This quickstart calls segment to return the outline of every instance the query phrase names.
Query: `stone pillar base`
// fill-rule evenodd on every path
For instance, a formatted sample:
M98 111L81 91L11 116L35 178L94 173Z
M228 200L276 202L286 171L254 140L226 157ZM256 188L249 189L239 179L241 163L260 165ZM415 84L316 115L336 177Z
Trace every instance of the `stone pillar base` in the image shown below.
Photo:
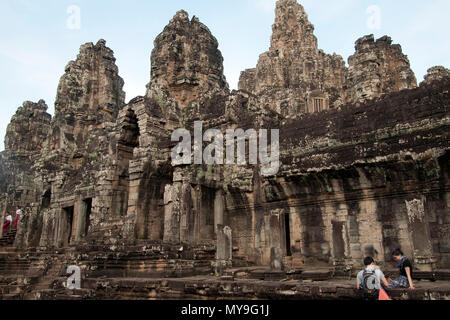
M352 276L353 266L351 262L346 260L347 259L334 259L333 263L334 267L334 275L337 276Z
M432 256L415 256L414 263L415 261L414 269L415 267L418 271L425 272L431 272L435 270L437 261L436 257Z
M232 261L222 260L217 260L212 263L215 272L215 276L219 277L222 276L227 268L231 268L232 266Z

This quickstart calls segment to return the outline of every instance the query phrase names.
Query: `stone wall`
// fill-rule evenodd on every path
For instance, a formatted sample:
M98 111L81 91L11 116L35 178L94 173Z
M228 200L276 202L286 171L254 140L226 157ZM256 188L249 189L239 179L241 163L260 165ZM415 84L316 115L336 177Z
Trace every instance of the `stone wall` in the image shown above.
M124 250L138 243L150 246L168 245L182 257L186 246L217 246L215 272L220 275L232 264L258 265L287 270L301 266L330 267L343 274L360 265L364 255L372 255L381 263L389 264L391 249L401 246L422 272L449 267L449 198L448 193L449 79L431 76L418 89L407 58L387 36L377 40L370 36L359 39L347 70L342 57L321 52L304 9L295 0L279 0L277 6L270 51L261 56L256 69L249 69L242 74L239 91L230 92L223 73L223 59L214 36L196 17L190 19L185 11L178 12L156 40L152 56L152 72L146 95L124 103L123 81L119 76L113 53L102 40L82 46L76 61L69 63L59 85L54 119L47 115L44 103L25 103L12 120L6 140L7 150L1 154L0 173L3 188L0 208L4 213L19 203L27 212L17 233L15 246L23 250L39 247L49 250L64 248L91 250ZM259 165L173 165L170 152L177 143L170 140L173 130L182 127L192 131L195 120L203 120L203 129L280 129L281 168L276 176L261 176Z
M242 194L230 189L227 211L233 230L241 232L234 240L241 253L258 263L270 264L270 238L274 230L268 225L272 214L282 209L288 216L289 225L285 222L284 239L290 240L290 251L283 244L279 245L295 264L336 264L359 265L364 256L370 254L376 256L379 262L390 262L390 253L397 247L403 248L410 256L414 256L424 270L438 263L442 266L448 264L448 217L448 179L448 97L449 81L434 85L392 94L388 98L357 107L348 106L336 111L304 116L299 119L286 121L280 128L281 170L277 176L269 179L260 178L255 174L248 176L242 170L236 179L249 182L253 187ZM418 201L423 212L420 223L413 223L408 214L408 203ZM274 125L269 123L263 127L269 128Z

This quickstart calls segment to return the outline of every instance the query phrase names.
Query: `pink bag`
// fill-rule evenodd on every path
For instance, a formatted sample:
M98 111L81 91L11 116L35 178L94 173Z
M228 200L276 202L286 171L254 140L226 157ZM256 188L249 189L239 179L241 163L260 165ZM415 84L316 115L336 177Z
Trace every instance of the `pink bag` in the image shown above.
M380 289L379 294L379 299L377 300L381 301L384 301L391 300L387 293L382 289Z

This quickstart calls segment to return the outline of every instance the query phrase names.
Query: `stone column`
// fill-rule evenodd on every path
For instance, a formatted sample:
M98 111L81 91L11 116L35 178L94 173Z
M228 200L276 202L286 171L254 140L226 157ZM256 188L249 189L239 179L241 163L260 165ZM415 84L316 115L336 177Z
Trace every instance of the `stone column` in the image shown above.
M137 219L138 215L138 207L139 189L142 179L144 173L145 161L141 158L136 159L131 159L129 162L129 173L128 196L127 213L125 218L124 216L124 223L122 227L122 233L127 241L131 242L131 243L135 241L135 238L138 234L138 229L136 225L138 223ZM102 193L109 194L108 188L105 187L105 190L100 192L100 194L96 196L97 201L102 202L104 196L99 197ZM100 184L108 184L104 182Z
M347 257L346 252L348 247L347 240L346 222L334 220L331 221L332 245L332 253L333 263L336 275L346 275L351 269L351 264L347 264Z
M218 227L217 240L217 244L216 259L219 260L231 261L232 259L232 229L228 226L222 227L224 226L220 225Z
M81 239L85 236L86 236L85 232L86 230L87 212L88 206L86 202L82 200L79 200L77 204L77 214L76 231L75 240L77 241Z
M202 186L198 185L196 187L192 189L191 197L192 201L193 209L194 220L194 224L193 229L194 227L193 235L193 239L197 244L201 239L202 241L201 234L201 199L202 195L201 191L201 187Z
M232 267L232 230L229 226L217 225L217 230L216 253L215 273L218 276L222 275L224 270L228 267Z
M224 223L224 204L223 191L220 189L216 191L216 192L214 204L214 223L216 235L218 232L218 225L223 225Z
M277 270L279 271L283 269L283 258L285 255L285 241L282 230L285 228L284 223L284 210L274 210L270 212L269 221L269 225L268 236L270 252L270 266L272 270Z
M413 243L415 265L419 271L433 271L435 267L436 259L433 255L433 251L429 226L425 213L425 205L424 207L425 197L420 199L414 199L410 201L405 201L408 217L410 235Z
M186 243L191 244L195 241L195 229L194 231L195 223L195 219L193 210L192 195L192 189L191 185L188 181L184 181L182 185L180 198L181 202L180 221L180 239L182 243Z
M61 208L59 209L58 210L56 223L56 230L55 228L56 234L55 241L56 247L61 248L65 246L68 235L67 233L69 228L67 220L67 214L65 210L66 209Z
M168 185L165 187L164 198L164 232L163 241L166 243L172 243L176 244L180 243L180 198L179 200L182 184L179 182L177 182L172 185Z

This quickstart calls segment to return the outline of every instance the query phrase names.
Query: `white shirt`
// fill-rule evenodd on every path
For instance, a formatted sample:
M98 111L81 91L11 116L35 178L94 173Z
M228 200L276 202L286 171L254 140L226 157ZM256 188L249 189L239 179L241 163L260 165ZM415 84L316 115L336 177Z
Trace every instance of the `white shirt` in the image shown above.
M359 272L357 278L360 284L362 284L364 279L364 271L373 272L374 270L376 279L375 288L377 290L381 289L381 279L385 277L385 276L378 266L368 266L366 269Z
M6 218L6 220L12 222L12 216L10 215L9 214Z

